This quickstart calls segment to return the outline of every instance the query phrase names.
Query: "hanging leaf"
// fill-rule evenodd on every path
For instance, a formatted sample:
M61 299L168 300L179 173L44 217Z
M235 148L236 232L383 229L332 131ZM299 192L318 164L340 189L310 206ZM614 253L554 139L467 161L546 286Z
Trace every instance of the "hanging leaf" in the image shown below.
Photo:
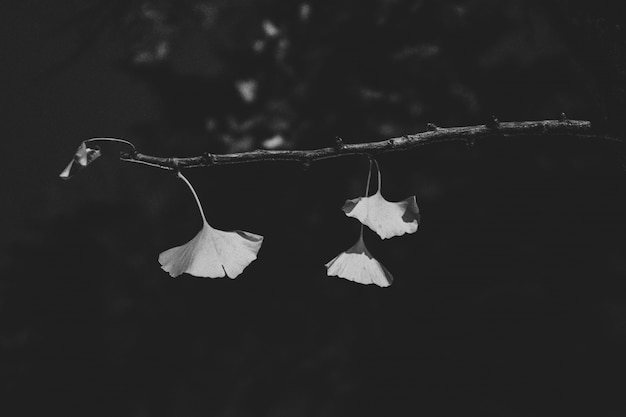
M178 173L179 177L189 186L195 198L203 220L203 226L200 232L190 241L183 245L166 250L159 255L159 261L163 270L169 273L173 278L185 273L199 277L217 278L226 276L234 278L241 274L246 267L257 258L257 254L262 244L263 236L243 231L223 231L212 228L206 220L201 204L195 191L189 182L182 174Z
M392 202L385 200L381 193L381 177L377 162L376 167L378 175L378 189L374 195L347 200L342 209L347 216L355 218L375 232L383 239L413 233L417 231L420 216L415 196L412 196L404 200L397 202Z
M183 245L166 250L159 255L159 261L163 269L175 278L185 272L193 276L214 278L227 276L231 278L237 277L252 261L256 259L263 240L262 236L243 231L223 231L212 228L208 223L204 222L202 229L192 240Z
M363 235L361 234L356 244L330 261L325 265L329 276L336 276L363 284L375 284L381 287L385 287L390 286L393 281L393 277L389 271L372 256L366 247L363 240Z
M356 218L375 232L383 239L399 236L407 233L410 234L417 231L419 219L419 213L415 197L413 196L399 202L390 202L384 199L381 194L378 192L369 197L363 197L351 200L347 200L342 209L347 216Z
M96 159L101 156L101 151L97 146L93 147L88 147L85 142L82 142L75 154L73 158L59 176L63 179L68 179L72 177L77 172L85 167Z

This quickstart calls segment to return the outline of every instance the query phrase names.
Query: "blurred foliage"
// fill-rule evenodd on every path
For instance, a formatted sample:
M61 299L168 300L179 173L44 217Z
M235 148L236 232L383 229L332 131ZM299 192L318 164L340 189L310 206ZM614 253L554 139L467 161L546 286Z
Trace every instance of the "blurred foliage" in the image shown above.
M141 167L121 167L114 202L93 201L39 220L9 252L0 284L0 345L3 375L0 389L10 397L14 416L61 410L64 415L171 416L218 416L481 415L486 416L623 415L626 327L624 171L615 146L561 138L488 139L471 147L447 143L380 158L387 197L394 201L415 193L424 219L417 234L382 243L367 235L369 249L397 278L388 291L325 277L323 264L356 241L358 226L339 210L345 200L363 193L367 161L353 158L320 162L307 171L284 164L250 164L189 172L213 226L226 229L238 228L267 236L258 258L237 280L172 279L158 268L157 253L191 238L201 225L191 195L173 176ZM580 2L343 0L307 2L267 0L205 1L120 1L76 2L76 17L63 25L82 42L63 66L102 46L105 32L125 39L119 67L138 82L150 86L160 110L158 119L132 127L140 150L165 156L271 148L331 147L337 135L349 142L375 140L424 130L428 121L444 126L482 123L493 113L503 121L554 118L563 111L573 118L591 117L618 129L624 54L619 6ZM103 185L96 166L69 182L72 192Z
M302 148L328 143L337 135L356 140L368 140L420 130L430 121L443 125L475 123L494 113L506 120L555 116L554 107L573 115L589 111L590 94L572 69L571 52L543 5L532 2L478 0L467 2L444 1L352 0L309 2L265 0L213 1L145 1L97 2L92 8L111 8L110 30L119 30L127 40L127 69L158 92L163 109L163 121L146 127L146 136L167 143L175 150L229 152L267 147ZM82 19L80 23L92 32L95 26Z

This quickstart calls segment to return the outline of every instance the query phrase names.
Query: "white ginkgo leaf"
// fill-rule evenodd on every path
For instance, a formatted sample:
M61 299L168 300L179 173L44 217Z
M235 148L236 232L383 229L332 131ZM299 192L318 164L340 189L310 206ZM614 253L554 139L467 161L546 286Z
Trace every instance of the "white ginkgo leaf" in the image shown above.
M413 233L417 231L420 217L415 195L398 202L390 202L384 199L379 190L371 196L347 200L342 209L347 216L355 218L375 232L383 239Z
M241 274L246 267L257 258L257 254L260 249L263 240L262 236L243 231L223 231L212 228L208 223L204 222L202 229L192 240L183 245L166 250L159 255L159 261L163 269L174 278L184 273L199 277L217 278L226 276L234 278Z
M75 153L73 158L59 176L63 179L68 179L72 177L76 172L85 167L96 159L101 156L101 150L97 147L91 147L87 146L83 141Z
M389 271L370 254L365 245L361 234L356 244L330 261L325 265L329 276L337 276L352 281L363 284L375 284L381 287L388 287L393 281L393 277Z
M240 275L249 264L256 259L263 241L263 236L243 231L224 231L215 229L208 224L199 199L194 189L187 179L180 172L176 173L189 187L197 203L203 222L202 229L192 240L183 245L168 249L160 254L158 259L164 271L168 272L173 278L185 273L199 277L217 278L227 276L232 279Z
M367 184L366 196L349 200L346 201L342 209L347 216L355 218L375 232L383 239L413 233L417 231L420 216L415 196L413 196L398 202L392 202L385 200L381 193L381 176L378 164L374 159L378 178L378 187L376 193L368 197L369 188L371 176L371 160Z

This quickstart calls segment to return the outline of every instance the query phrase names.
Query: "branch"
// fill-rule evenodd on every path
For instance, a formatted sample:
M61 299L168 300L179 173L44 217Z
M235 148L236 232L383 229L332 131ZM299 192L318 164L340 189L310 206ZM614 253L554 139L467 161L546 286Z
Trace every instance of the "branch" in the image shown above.
M121 154L120 159L124 161L144 164L170 170L188 168L205 167L218 165L268 161L295 161L307 166L313 162L325 159L353 155L366 155L375 156L382 153L408 150L418 146L449 141L465 141L472 144L476 139L491 137L571 136L571 137L624 142L621 138L594 131L590 121L569 120L562 116L560 120L553 120L518 122L500 122L496 119L485 125L461 127L442 128L429 124L429 131L387 139L382 141L365 143L345 144L339 137L334 147L330 147L311 150L257 150L248 152L227 154L216 154L206 153L200 156L176 158L166 158L147 155L136 152Z

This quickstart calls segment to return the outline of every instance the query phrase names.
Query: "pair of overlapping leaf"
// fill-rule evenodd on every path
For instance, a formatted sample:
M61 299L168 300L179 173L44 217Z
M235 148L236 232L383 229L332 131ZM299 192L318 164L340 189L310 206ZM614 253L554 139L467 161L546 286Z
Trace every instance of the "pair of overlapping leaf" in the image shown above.
M355 218L379 235L381 239L386 239L416 232L420 217L415 195L398 202L391 202L384 199L381 193L381 187L380 172L376 163L378 178L378 189L375 194L346 201L342 209L347 216ZM393 276L387 269L372 256L365 245L363 238L363 226L361 226L361 232L356 244L330 261L326 265L328 276L336 276L364 284L375 284L381 287L388 287L393 281Z

